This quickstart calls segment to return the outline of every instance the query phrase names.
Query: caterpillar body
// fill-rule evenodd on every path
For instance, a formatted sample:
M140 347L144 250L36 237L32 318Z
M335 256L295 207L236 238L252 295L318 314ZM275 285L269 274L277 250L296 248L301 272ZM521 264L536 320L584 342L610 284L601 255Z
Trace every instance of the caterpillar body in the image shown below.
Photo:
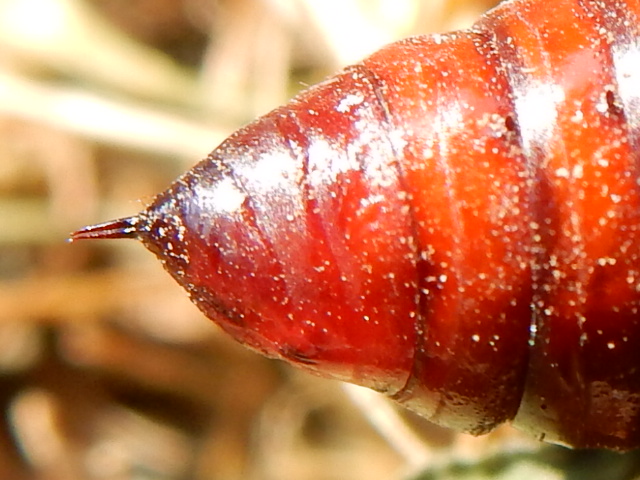
M88 227L73 234L72 239L137 237L155 254L203 312L243 344L316 373L371 387L442 425L480 435L507 421L539 438L566 445L626 450L640 446L640 4L639 0L511 0L484 15L471 29L448 34L413 37L387 46L235 133L136 216Z

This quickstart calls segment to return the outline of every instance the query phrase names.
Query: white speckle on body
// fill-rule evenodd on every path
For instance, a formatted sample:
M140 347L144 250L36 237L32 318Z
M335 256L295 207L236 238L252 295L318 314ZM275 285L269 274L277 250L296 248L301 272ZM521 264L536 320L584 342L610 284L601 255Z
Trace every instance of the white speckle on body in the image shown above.
M364 101L364 96L360 92L355 94L350 94L340 100L339 104L337 105L336 110L341 113L346 113L350 111L351 107L359 105Z

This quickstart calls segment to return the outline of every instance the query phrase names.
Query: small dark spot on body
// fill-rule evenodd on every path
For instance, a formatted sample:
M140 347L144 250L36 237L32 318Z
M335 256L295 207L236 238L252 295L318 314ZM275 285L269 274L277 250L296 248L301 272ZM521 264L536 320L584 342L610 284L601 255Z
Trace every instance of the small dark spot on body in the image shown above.
M609 111L612 115L618 115L622 112L622 108L617 100L615 92L611 90L606 90L605 97Z
M295 348L290 345L283 345L279 350L279 352L284 358L289 359L297 363L308 365L315 365L318 363L317 360L311 358L299 350Z
M511 115L507 115L504 120L505 124L505 127L508 131L513 132L517 131L517 124L513 116Z

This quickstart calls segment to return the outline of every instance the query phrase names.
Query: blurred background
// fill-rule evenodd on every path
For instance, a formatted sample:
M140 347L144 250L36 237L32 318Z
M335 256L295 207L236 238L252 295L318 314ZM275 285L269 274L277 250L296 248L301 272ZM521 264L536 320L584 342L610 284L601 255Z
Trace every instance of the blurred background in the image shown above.
M0 424L0 478L18 480L144 479L307 480L433 478L527 478L519 469L516 477L507 477L513 455L528 459L532 478L562 478L537 470L538 445L507 428L479 440L443 430L357 390L295 372L278 362L268 361L232 343L200 314L152 256L134 241L66 243L69 232L84 225L133 214L240 125L286 101L301 88L401 37L467 26L494 1L486 0L0 0L0 400L3 413ZM557 460L557 450L542 449Z

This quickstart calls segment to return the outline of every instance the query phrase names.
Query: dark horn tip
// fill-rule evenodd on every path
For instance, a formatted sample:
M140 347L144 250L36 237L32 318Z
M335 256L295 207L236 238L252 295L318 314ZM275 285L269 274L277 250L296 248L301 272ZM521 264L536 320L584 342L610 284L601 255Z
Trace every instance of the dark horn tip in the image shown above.
M77 240L94 239L107 239L130 238L138 238L139 235L138 226L140 219L137 215L130 217L118 219L95 225L85 227L71 234L69 240L72 242Z

